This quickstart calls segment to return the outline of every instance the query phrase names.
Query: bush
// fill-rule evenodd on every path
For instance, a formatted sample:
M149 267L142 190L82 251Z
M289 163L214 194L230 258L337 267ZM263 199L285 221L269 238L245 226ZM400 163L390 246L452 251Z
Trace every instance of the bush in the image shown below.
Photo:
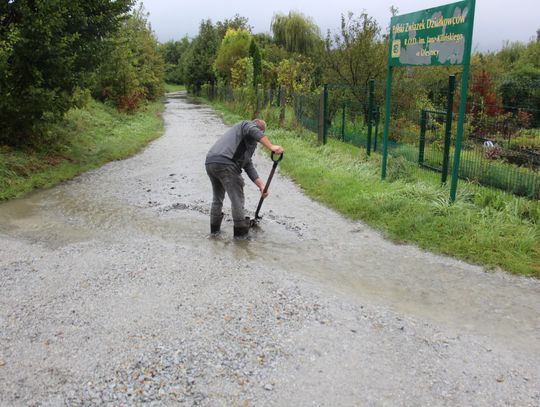
M3 129L0 135L0 143L15 145L25 145L34 144L44 137L51 123L59 122L65 113L76 103L73 97L76 87L84 87L90 75L103 57L104 48L103 38L116 30L121 16L130 8L131 0L105 1L100 0L44 1L17 0L4 2L0 13L0 120Z

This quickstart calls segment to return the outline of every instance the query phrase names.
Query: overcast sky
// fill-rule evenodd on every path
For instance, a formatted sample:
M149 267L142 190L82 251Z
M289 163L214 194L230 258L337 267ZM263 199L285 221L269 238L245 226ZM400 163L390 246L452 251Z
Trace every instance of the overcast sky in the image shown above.
M388 25L391 15L389 10L392 4L399 9L399 15L454 2L452 1L422 0L334 0L317 1L309 0L267 0L263 1L225 0L142 0L145 10L150 13L150 23L160 42L179 39L185 36L193 37L197 35L201 20L210 19L214 22L230 18L237 14L247 17L254 33L269 32L272 16L278 12L286 14L291 10L299 11L305 15L311 17L325 36L327 30L336 31L340 24L341 14L350 11L357 15L364 11L375 19L384 30ZM500 49L505 40L527 42L532 38L536 38L536 32L540 27L540 0L477 0L473 44L473 50L486 51Z

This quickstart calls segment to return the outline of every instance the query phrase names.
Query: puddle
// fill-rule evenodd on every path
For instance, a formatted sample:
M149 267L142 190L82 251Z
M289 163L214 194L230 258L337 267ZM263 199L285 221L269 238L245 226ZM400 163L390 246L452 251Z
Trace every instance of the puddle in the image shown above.
M414 247L391 244L361 223L352 223L303 195L297 186L278 174L274 178L269 197L262 207L263 221L247 241L233 241L229 201L225 202L226 217L220 238L208 238L208 210L212 192L204 168L204 158L207 150L227 128L211 109L201 104L196 105L181 92L169 94L165 113L166 129L164 136L150 144L142 153L128 160L115 162L51 189L31 193L27 197L0 204L0 241L3 235L47 246L54 249L88 240L107 242L129 239L133 236L158 238L186 246L194 245L206 249L210 256L232 256L239 260L285 270L293 276L303 276L321 283L337 295L343 295L362 303L375 303L464 332L495 337L504 344L531 351L540 351L540 285L538 281L499 274L485 273L479 268L451 259L422 252ZM262 178L267 177L272 163L260 154L254 160ZM254 209L259 199L254 186L246 185L246 208Z

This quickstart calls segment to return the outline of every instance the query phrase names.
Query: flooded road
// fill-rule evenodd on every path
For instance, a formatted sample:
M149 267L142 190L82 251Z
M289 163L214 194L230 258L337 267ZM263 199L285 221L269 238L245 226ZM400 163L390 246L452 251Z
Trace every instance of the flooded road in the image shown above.
M262 208L263 220L247 241L233 241L229 200L225 202L225 219L220 237L208 237L211 190L204 167L205 152L228 127L208 106L195 104L182 93L169 94L164 115L166 128L164 136L150 145L140 154L128 160L110 163L99 169L82 175L72 181L0 205L1 304L0 328L4 329L0 342L5 348L0 357L0 366L17 357L21 358L22 347L35 343L30 337L18 347L13 344L16 304L45 301L44 292L50 293L47 302L61 294L68 297L83 287L95 297L94 308L103 301L116 310L113 295L105 300L100 297L108 285L92 288L95 281L120 266L127 273L115 275L117 300L122 303L122 284L132 286L128 276L152 279L150 273L158 280L157 270L167 270L168 276L150 298L151 288L137 288L133 298L141 299L138 305L125 302L126 316L135 310L142 315L161 315L160 307L174 301L175 271L189 269L205 282L194 287L209 287L211 277L221 268L259 270L264 281L264 273L279 272L282 278L305 282L316 288L323 297L335 298L355 306L387 310L400 320L409 318L442 331L448 337L474 338L499 359L533 364L540 359L540 282L496 272L489 273L480 268L453 259L424 252L412 246L393 244L360 222L352 222L306 197L296 185L278 172L274 178L269 196ZM261 177L266 178L271 166L269 159L260 151L254 161ZM254 212L258 201L256 186L246 183L246 208ZM25 400L14 396L17 386L13 381L4 401ZM443 404L444 399L432 394L423 400L431 405ZM36 348L28 358L37 360L48 352ZM119 315L115 323L129 330L134 328ZM529 401L540 395L523 392ZM278 405L284 391L281 396L268 399ZM103 319L100 326L113 326ZM470 400L454 397L453 402ZM7 368L0 367L0 378ZM56 400L49 395L42 400ZM227 280L236 278L233 272ZM168 310L167 317L175 314Z

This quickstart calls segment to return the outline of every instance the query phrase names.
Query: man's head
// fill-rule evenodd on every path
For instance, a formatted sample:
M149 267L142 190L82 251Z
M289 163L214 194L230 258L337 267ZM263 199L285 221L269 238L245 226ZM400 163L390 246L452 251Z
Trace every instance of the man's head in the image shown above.
M266 124L264 120L259 119L255 119L254 121L257 127L263 132L266 130Z

